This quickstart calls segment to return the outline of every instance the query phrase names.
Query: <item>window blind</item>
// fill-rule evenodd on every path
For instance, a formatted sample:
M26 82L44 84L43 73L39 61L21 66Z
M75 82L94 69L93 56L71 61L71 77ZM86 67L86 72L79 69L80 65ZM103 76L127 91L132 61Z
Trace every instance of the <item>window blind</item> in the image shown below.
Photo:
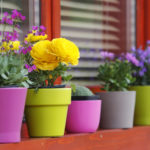
M134 23L129 25L127 30L127 17L129 17L131 12L128 12L127 7L127 1L119 0L83 0L85 1L79 0L61 0L61 36L71 40L76 43L80 50L80 57L79 65L71 68L70 72L73 76L73 82L85 85L98 85L99 83L96 78L97 74L97 70L98 66L102 63L100 59L100 51L103 50L119 53L127 51L127 31L133 32L134 27ZM132 3L131 7L136 4ZM132 20L132 18L129 19ZM128 40L129 43L129 37ZM132 13L133 15L133 10Z

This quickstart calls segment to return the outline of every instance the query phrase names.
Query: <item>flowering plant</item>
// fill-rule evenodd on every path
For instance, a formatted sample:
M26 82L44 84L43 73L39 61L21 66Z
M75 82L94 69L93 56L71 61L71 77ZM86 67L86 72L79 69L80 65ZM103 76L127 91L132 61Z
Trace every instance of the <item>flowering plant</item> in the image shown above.
M98 79L102 82L103 88L103 90L110 91L126 91L128 89L129 85L135 81L135 78L132 76L133 70L132 70L130 62L126 60L119 60L113 53L105 52L101 52L101 55L104 61L104 64L100 65L98 71Z
M19 86L28 87L28 83L29 85L31 83L27 77L28 73L27 69L25 69L25 65L24 67L25 61L24 56L22 52L20 41L18 40L19 36L19 35L16 29L20 27L18 22L21 22L25 20L25 16L24 16L19 12L17 10L13 10L11 14L8 14L6 11L0 22L1 27L3 27L3 31L0 32L1 36L0 53L0 85L1 87L6 86ZM7 32L7 26L11 26L12 28L13 29L9 32Z
M133 71L134 69L133 75L136 79L136 81L132 84L135 85L150 85L150 47L148 43L149 43L148 41L147 46L145 50L132 48L132 51L131 52L124 55L124 59L128 60L131 64Z
M29 71L29 77L30 79L34 84L31 86L36 88L41 87L50 87L54 86L54 83L56 79L60 76L66 81L70 80L72 76L66 74L67 69L69 64L76 65L78 64L79 55L79 51L77 46L72 42L64 38L58 38L54 39L51 41L47 40L47 36L44 31L45 31L44 25L39 27L34 26L31 32L26 36L25 41L24 53L25 53L27 62L26 67Z

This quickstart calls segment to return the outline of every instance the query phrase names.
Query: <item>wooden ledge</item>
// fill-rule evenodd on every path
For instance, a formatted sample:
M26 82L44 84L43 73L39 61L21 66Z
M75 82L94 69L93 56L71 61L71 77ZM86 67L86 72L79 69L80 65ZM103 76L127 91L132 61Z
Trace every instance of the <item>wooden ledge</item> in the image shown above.
M135 127L132 129L127 129L107 130L100 130L94 133L86 134L69 134L59 138L30 138L32 139L27 138L23 138L21 142L20 143L12 144L0 144L0 150L150 150L150 126L146 126L144 127Z

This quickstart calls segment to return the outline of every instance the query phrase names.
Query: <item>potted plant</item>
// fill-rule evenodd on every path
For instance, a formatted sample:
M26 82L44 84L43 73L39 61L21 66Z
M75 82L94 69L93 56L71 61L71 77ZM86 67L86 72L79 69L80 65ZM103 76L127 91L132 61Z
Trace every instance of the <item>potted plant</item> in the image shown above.
M99 97L99 96L94 95L88 88L81 86L76 86L75 90L72 91L72 102L70 106L69 106L67 119L66 128L67 132L77 133L81 133L94 132L96 131L99 125L101 109L101 101Z
M31 51L26 53L27 68L31 69L32 71L29 74L29 79L34 83L28 91L26 105L25 114L30 137L54 137L63 136L65 128L68 106L71 102L71 88L65 88L65 86L59 85L54 84L56 79L60 76L66 81L70 80L71 76L65 73L68 68L68 64L77 65L79 57L79 51L77 46L72 42L66 39L62 38L53 39L52 41L46 40L47 36L44 32L45 28L42 26L38 27L33 27L33 30L27 35L25 40L26 42L26 47L31 46ZM36 69L32 70L32 65L34 65ZM34 36L38 34L38 38Z
M130 61L132 68L134 71L133 75L136 79L136 80L132 85L130 89L131 90L135 90L137 94L136 98L135 115L134 124L137 125L150 125L150 87L150 49L149 42L148 40L147 46L145 50L133 48L131 52L126 55L123 56L125 56L124 58ZM135 57L135 59L130 59L133 57Z
M24 20L25 18L21 13L15 10L14 9L10 15L6 11L4 14L1 21L1 26L3 26L4 31L1 31L1 35L2 39L0 47L0 143L20 142L20 135L23 116L25 102L28 85L28 83L31 83L28 78L28 71L25 67L25 60L24 55L22 51L22 47L19 40L18 39L19 36L17 30L16 32L16 28L19 28L18 21L20 22ZM7 32L6 29L6 25L9 25L12 30L11 32Z
M135 105L135 95L136 95L135 91L128 91L128 86L136 80L132 77L132 69L130 63L126 60L120 61L122 60L117 59L117 58L112 61L108 56L105 56L105 63L101 65L100 66L98 70L98 78L103 86L103 90L107 91L105 92L96 93L101 96L102 101L102 105L101 120L100 127L103 128L109 129L118 128L132 128L133 126L134 111ZM107 57L110 59L108 61Z

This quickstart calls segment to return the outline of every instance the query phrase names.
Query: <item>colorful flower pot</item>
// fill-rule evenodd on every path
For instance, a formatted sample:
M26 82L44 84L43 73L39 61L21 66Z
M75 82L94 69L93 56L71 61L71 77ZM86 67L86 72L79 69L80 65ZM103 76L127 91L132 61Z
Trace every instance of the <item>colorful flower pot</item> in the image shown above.
M80 98L82 99L72 100L72 102L70 106L69 106L67 119L66 128L67 132L76 133L82 133L95 132L98 128L100 119L101 107L101 100L94 99L92 100L89 99L87 100Z
M125 92L104 92L96 93L101 96L102 102L102 108L101 117L100 128L108 129L125 128L132 128L133 126L134 112L135 106L135 102L136 92L134 91L127 91Z
M0 88L0 143L5 143L20 142L20 138L22 121L23 117L25 102L27 90L27 88Z
M63 136L64 134L65 127L66 123L66 118L67 114L68 106L71 102L71 89L69 88L43 88L44 89L39 89L39 90L36 94L34 90L35 89L29 89L27 95L26 107L25 111L25 115L27 123L29 134L32 137L56 137Z
M135 113L134 124L137 125L150 125L150 86L133 86L129 89L134 90L135 90L137 94L136 93L136 98Z

